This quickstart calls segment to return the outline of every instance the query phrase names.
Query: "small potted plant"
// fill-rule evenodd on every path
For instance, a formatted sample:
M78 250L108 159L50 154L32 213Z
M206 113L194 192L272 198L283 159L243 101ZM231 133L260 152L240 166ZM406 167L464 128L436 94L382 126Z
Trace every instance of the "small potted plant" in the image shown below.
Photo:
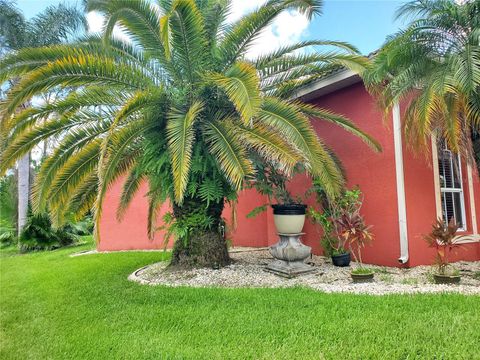
M442 219L438 219L432 226L432 230L428 235L424 236L425 241L428 243L429 247L435 248L436 250L435 262L437 270L433 275L435 283L440 284L458 284L461 278L458 270L452 267L450 263L449 257L452 251L460 245L454 242L459 228L453 217L447 225Z
M309 207L308 212L308 216L312 222L321 226L323 233L321 239L321 245L325 256L330 256L334 266L343 267L349 266L351 261L350 253L346 246L346 240L335 235L336 234L333 218L328 210L324 210L323 212L318 211L312 207Z
M280 171L275 165L266 163L257 163L257 176L256 181L251 184L260 194L267 195L270 204L267 204L257 207L250 212L246 217L252 217L266 210L268 205L273 208L274 222L278 233L283 234L297 234L301 233L305 222L306 210L307 206L299 200L295 200L287 188L288 176Z
M358 189L345 190L339 197L333 200L329 198L319 183L314 181L313 186L311 190L316 193L317 201L322 207L321 212L312 207L308 208L308 214L313 223L319 224L323 231L323 235L321 239L321 243L325 256L330 256L334 266L345 267L350 265L351 259L348 241L343 237L338 235L339 233L336 220L344 213L354 213L361 205L361 191Z
M353 212L343 209L335 220L335 224L339 235L347 243L358 266L357 268L351 271L351 277L354 282L362 282L373 281L374 273L372 269L364 267L361 254L363 248L373 240L373 235L370 231L371 226L367 226L363 218L360 213L360 206Z

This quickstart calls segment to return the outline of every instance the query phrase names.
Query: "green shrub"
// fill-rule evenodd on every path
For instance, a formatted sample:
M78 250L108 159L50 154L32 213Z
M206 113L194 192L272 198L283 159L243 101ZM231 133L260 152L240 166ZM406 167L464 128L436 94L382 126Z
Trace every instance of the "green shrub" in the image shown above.
M16 222L17 212L16 183L14 175L7 175L0 179L0 247L3 248L12 245L16 243Z
M91 235L93 233L94 225L93 220L91 215L88 215L83 219L79 221L75 221L73 218L68 220L66 224L63 227L64 230L76 235L81 236Z
M15 228L16 221L17 217L17 201L16 180L14 175L7 175L0 179L0 227L10 227Z
M30 214L23 230L20 235L19 240L22 251L47 250L69 245L73 244L77 241L78 237L72 230L72 225L68 224L58 229L53 228L48 214Z
M2 248L10 246L16 243L16 241L15 228L8 226L9 225L6 226L0 222L0 248Z
M22 250L26 251L35 250L44 250L54 248L58 243L58 239L55 232L52 227L50 219L47 214L30 214L24 227L20 235L19 240Z
M323 249L323 255L327 257L330 257L335 255L340 255L343 253L339 253L337 254L337 252L333 247L332 245L333 241L330 237L326 236L322 236L320 241L322 249Z

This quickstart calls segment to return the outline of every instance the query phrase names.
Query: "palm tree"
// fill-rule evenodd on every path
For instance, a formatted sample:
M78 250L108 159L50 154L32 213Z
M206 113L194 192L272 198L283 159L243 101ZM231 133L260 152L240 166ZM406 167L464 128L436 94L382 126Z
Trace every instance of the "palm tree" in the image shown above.
M362 70L366 62L350 45L340 42L310 41L284 46L270 53L248 61L245 55L263 29L284 11L299 11L310 17L320 12L321 2L316 0L271 0L233 24L226 22L231 2L224 0L160 0L154 5L149 1L91 0L87 10L100 12L106 18L103 33L76 44L22 50L4 59L0 66L0 79L21 78L20 82L11 89L3 106L2 132L9 136L1 160L2 173L37 143L51 137L59 139L58 147L42 166L33 189L33 207L35 211L49 210L55 224L61 223L65 213L82 214L94 207L98 240L98 221L101 215L104 196L110 185L121 177L125 179L117 215L120 220L142 181L148 181L149 235L154 236L158 207L168 199L172 205L172 213L165 216L168 232L176 238L172 259L173 265L225 265L229 260L225 242L219 230L224 202L235 199L236 194L255 173L251 157L254 153L275 164L288 176L298 162L322 183L332 197L340 191L343 181L341 173L329 151L317 136L310 123L309 115L332 122L357 135L377 150L378 144L346 118L290 99L296 90L341 66ZM56 87L75 89L69 95L50 104L15 113L19 106L31 97ZM38 125L37 119L53 113L60 114L60 118ZM123 34L117 37L115 28L120 28ZM318 51L323 45L328 51ZM312 52L301 52L312 47Z
M67 40L78 30L86 28L86 21L82 12L75 8L63 5L51 6L41 13L32 19L27 21L21 12L16 6L15 1L0 0L0 56L4 56L7 52L17 51L23 48L44 46L61 43ZM26 222L29 203L30 183L30 152L26 152L17 162L18 178L18 211L17 230L19 235ZM19 80L15 77L7 79L11 82L7 85L10 87ZM22 108L29 108L29 102L22 103Z
M403 121L405 133L410 144L416 147L428 145L431 133L436 132L446 140L451 150L472 157L472 135L480 130L480 0L458 2L451 0L416 0L399 7L397 17L412 19L407 28L389 39L375 57L373 67L366 75L366 80L373 92L380 97L382 107L388 112L396 102L406 101L407 105Z

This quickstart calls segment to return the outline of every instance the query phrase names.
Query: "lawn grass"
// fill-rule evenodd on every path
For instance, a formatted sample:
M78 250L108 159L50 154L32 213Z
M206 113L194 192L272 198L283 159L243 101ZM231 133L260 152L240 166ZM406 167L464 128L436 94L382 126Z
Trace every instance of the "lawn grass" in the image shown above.
M81 247L22 255L3 254L1 258L1 308L0 359L9 359L278 359L480 359L480 298L457 295L374 296L319 293L308 289L206 289L151 287L128 282L126 277L135 269L166 257L164 253L138 252L89 255L70 258L68 254L87 248Z

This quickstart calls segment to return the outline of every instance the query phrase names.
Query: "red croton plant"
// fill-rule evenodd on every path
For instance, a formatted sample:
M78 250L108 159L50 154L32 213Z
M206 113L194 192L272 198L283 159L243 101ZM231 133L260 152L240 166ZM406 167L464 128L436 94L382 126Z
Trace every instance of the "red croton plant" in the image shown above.
M334 221L338 234L349 246L356 262L362 267L363 265L361 254L362 249L373 240L373 235L370 231L371 226L367 226L363 218L360 213L360 207L359 205L355 211L341 211L338 217Z
M447 225L442 219L437 219L435 223L432 226L432 230L428 235L424 236L425 241L427 242L429 246L436 249L435 263L437 266L439 275L445 275L450 263L450 255L454 249L460 246L455 240L459 226L452 217Z

